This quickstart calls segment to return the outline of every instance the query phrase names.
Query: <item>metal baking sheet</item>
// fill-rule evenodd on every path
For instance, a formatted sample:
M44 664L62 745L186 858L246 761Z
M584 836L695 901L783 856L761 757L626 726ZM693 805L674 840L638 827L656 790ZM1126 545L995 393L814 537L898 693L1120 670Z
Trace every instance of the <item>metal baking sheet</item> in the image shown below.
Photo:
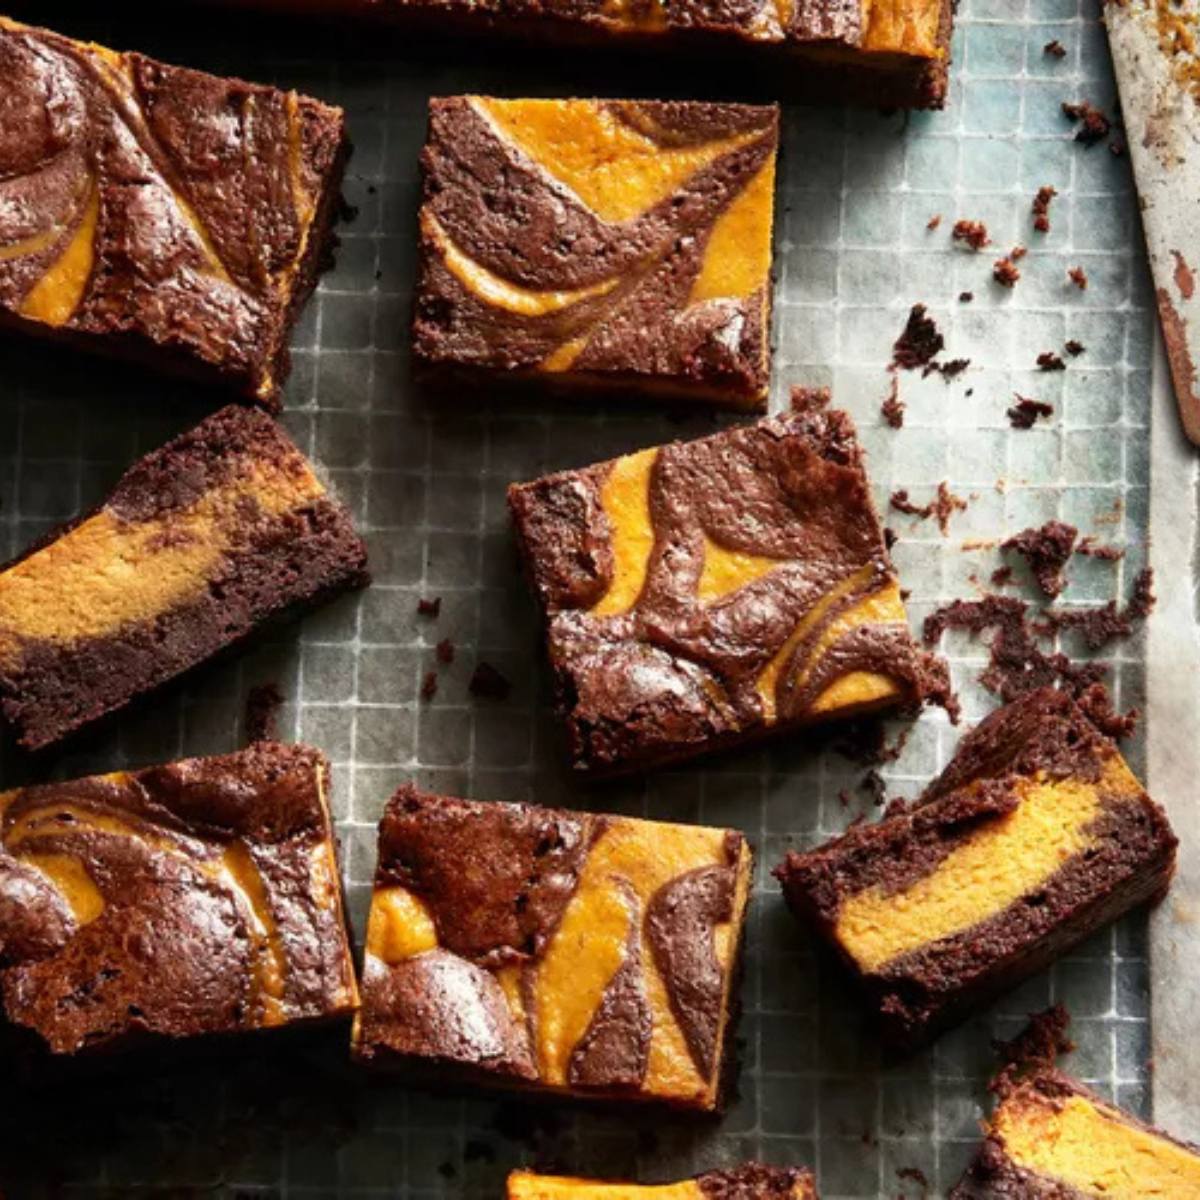
M1074 1072L1139 1113L1150 1114L1150 967L1145 917L1122 921L912 1061L884 1065L844 983L821 969L766 874L790 845L811 846L875 807L859 785L865 769L811 743L784 743L620 785L583 789L564 770L534 612L517 571L503 504L507 482L713 428L714 417L622 404L519 402L478 392L431 404L410 388L406 352L420 151L428 95L468 90L534 95L582 90L572 55L516 64L500 49L465 60L372 36L189 10L102 18L46 2L15 13L174 61L291 85L347 106L355 144L340 255L298 329L285 422L353 506L372 546L376 584L139 710L52 763L59 776L236 747L247 690L270 680L287 695L282 732L315 742L335 761L335 803L355 921L360 934L374 858L374 826L393 787L407 779L476 798L523 799L738 826L758 848L762 877L750 920L738 1099L722 1122L452 1093L433 1096L352 1073L338 1036L301 1044L251 1040L236 1055L103 1077L68 1094L4 1093L0 1169L8 1196L500 1197L507 1169L525 1161L584 1174L659 1180L750 1157L814 1166L825 1197L918 1196L947 1189L976 1145L994 1036L1012 1035L1029 1011L1060 999L1075 1013ZM1154 310L1127 159L1073 142L1060 102L1086 98L1110 110L1114 94L1105 40L1091 0L962 0L950 105L941 115L788 108L778 204L774 408L793 384L827 384L860 425L880 506L898 486L922 502L942 480L970 502L940 537L936 524L888 514L915 624L941 600L973 595L998 561L994 540L1055 515L1129 551L1121 563L1077 563L1068 598L1099 602L1124 593L1147 552L1150 448ZM12 552L97 498L134 457L200 417L205 398L131 370L10 343L0 348L0 551ZM972 359L955 382L901 375L907 424L894 432L879 420L892 344L913 302L927 303L947 336L947 356ZM883 770L889 794L913 794L947 759L959 734L934 712L918 721L900 759ZM1147 703L1143 641L1120 645L1113 681L1120 705ZM971 720L994 704L976 683L980 649L952 640L953 669ZM497 665L516 685L507 703L472 700L466 683L478 659ZM1014 391L1053 403L1054 418L1031 431L1011 431L1004 416ZM430 704L418 700L420 681L446 636L459 650ZM986 220L994 245L975 255L950 242L956 217ZM1019 242L1030 247L1013 291L991 282L992 260ZM1073 337L1088 347L1063 373L1038 373L1033 359ZM1049 235L1031 231L1030 199L1046 183L1058 188ZM603 86L608 95L653 94L613 68ZM664 71L661 88L681 95L713 84ZM418 597L442 597L438 621L416 615ZM23 778L27 765L0 761L5 784ZM1091 282L1081 293L1065 276L1081 264ZM1145 767L1142 737L1128 751L1138 771ZM1068 50L1062 60L1042 53L1055 38Z

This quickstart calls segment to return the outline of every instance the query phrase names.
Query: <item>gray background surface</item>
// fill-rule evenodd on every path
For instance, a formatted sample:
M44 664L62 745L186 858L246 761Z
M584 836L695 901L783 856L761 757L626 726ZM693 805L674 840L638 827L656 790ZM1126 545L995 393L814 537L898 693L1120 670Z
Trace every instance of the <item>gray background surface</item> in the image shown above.
M355 921L361 932L374 856L374 825L390 792L404 779L477 798L521 799L739 826L758 849L762 879L750 919L740 1096L722 1122L421 1092L350 1072L340 1032L310 1041L260 1039L183 1064L147 1062L82 1083L5 1092L0 1171L10 1195L500 1196L506 1169L523 1160L585 1174L660 1180L751 1157L814 1165L824 1196L920 1196L924 1189L896 1170L918 1167L936 1193L951 1184L976 1144L994 1035L1011 1035L1029 1011L1059 999L1075 1014L1075 1073L1144 1112L1149 1034L1144 918L1123 921L914 1060L885 1065L850 993L817 963L766 874L789 846L813 845L873 808L858 767L817 744L782 744L619 786L583 790L564 770L534 613L517 571L503 504L507 482L713 428L714 418L624 405L524 403L480 393L429 403L410 388L406 350L420 150L428 95L467 90L520 94L686 94L715 79L604 64L586 78L576 55L509 61L506 52L442 46L412 52L377 37L265 25L167 5L149 23L71 15L68 6L37 4L37 20L183 63L297 87L347 107L356 148L345 190L358 215L342 227L342 249L298 331L285 422L352 506L370 541L376 583L94 736L51 764L59 776L238 746L245 695L253 683L276 681L288 697L282 731L318 744L336 764L334 794ZM788 107L778 197L774 408L794 383L827 384L858 420L880 506L901 485L921 503L943 478L971 503L941 538L935 523L887 513L914 625L940 600L973 595L999 560L994 539L1057 515L1130 551L1120 565L1083 560L1071 569L1070 601L1124 596L1145 552L1153 314L1127 160L1073 143L1060 102L1087 97L1109 110L1115 93L1093 0L963 0L954 45L954 80L947 112L907 116ZM97 499L135 457L199 418L209 400L130 370L9 343L0 348L0 551L12 552ZM927 303L947 335L947 358L970 357L972 366L953 383L901 376L908 421L899 433L879 424L892 342L915 301ZM890 794L911 794L947 760L957 736L940 714L926 714L886 776ZM995 703L975 685L980 648L951 639L955 677L972 721ZM514 680L508 702L472 701L465 684L481 657ZM1015 391L1054 403L1055 417L1032 431L1011 432L1004 415ZM1124 644L1114 680L1121 705L1143 701L1141 646ZM420 681L444 636L459 648L432 704L418 701ZM976 255L950 243L955 217L985 219L995 244ZM992 261L1019 241L1031 247L1013 292L991 282ZM1038 373L1033 359L1074 336L1088 348L1063 374ZM1029 201L1043 183L1059 188L1048 236L1031 231ZM0 760L3 784L24 779L29 767L11 756ZM443 597L437 622L416 616L418 597ZM1086 293L1065 281L1073 264L1088 270ZM1041 52L1056 37L1069 49L1061 62Z

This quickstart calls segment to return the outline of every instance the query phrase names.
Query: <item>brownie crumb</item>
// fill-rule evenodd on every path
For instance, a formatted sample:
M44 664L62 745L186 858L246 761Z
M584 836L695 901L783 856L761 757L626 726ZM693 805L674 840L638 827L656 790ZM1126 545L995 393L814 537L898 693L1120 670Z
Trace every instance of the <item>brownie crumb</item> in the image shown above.
M991 573L990 580L993 586L999 587L1011 585L1013 579L1013 568L1009 565L1005 564L998 567Z
M933 373L940 373L944 381L948 383L964 371L970 366L971 359L959 358L943 363L934 362L927 365L922 372L923 378Z
M1064 347L1067 353L1073 357L1078 356L1084 353L1086 348L1082 343L1074 339L1070 339L1065 343Z
M918 506L910 500L907 489L896 489L889 498L890 508L902 513L915 516L921 519L926 519L932 515L934 510L933 501L923 506Z
M426 701L431 701L436 695L438 688L438 675L436 671L430 670L424 675L420 691L421 698Z
M1088 286L1088 278L1085 269L1080 266L1074 266L1069 268L1067 273L1070 280L1079 290L1086 290Z
M1001 549L1018 553L1025 559L1043 594L1051 598L1058 597L1067 585L1062 571L1072 555L1078 535L1078 529L1064 522L1052 520L1037 528L1028 528L1001 543Z
M1129 601L1121 608L1114 599L1099 607L1048 611L1044 615L1040 630L1048 634L1065 629L1073 629L1080 633L1090 650L1100 650L1116 639L1130 636L1135 625L1145 620L1155 605L1152 568L1145 568L1136 576Z
M512 690L511 682L497 669L485 661L481 661L476 666L469 683L469 690L473 696L487 699L500 700L506 699Z
M933 319L927 315L926 305L918 303L912 306L904 329L893 345L892 367L907 370L912 370L929 364L944 347L944 338Z
M889 527L885 526L883 532L885 547L889 551L894 547L899 539L897 534Z
M1097 545L1093 535L1086 535L1075 549L1077 554L1088 556L1104 561L1117 561L1124 557L1125 551L1120 548L1109 545Z
M438 642L435 651L437 660L444 665L449 665L453 663L455 656L455 644L449 637Z
M1036 364L1040 370L1049 372L1056 371L1061 371L1066 369L1066 365L1063 359L1056 353L1049 351L1038 353Z
M943 536L948 535L948 526L950 517L957 511L964 511L967 507L967 502L950 491L946 482L942 481L938 486L937 494L934 504L934 513Z
M926 229L930 231L936 230L940 225L942 221L942 215L939 213L931 216L927 222Z
M881 414L886 423L893 429L901 429L904 423L905 403L899 399L897 378L893 374L888 396L881 406Z
M1064 58L1068 52L1059 40L1055 39L1044 45L1043 50L1044 55L1060 59Z
M279 713L286 700L276 683L270 682L252 687L248 693L245 705L245 728L246 738L249 743L276 740L278 736Z
M859 787L868 794L876 807L882 807L886 801L886 784L879 772L873 768L865 773L860 782Z
M958 298L960 303L969 303L974 301L974 293L969 291L964 291L960 293Z
M1061 110L1069 120L1080 124L1075 133L1075 140L1089 147L1106 138L1111 130L1111 122L1102 111L1087 101L1073 103L1063 101Z
M1010 256L996 260L993 267L993 279L1004 287L1013 288L1022 275Z
M986 225L980 221L963 219L957 221L953 227L952 236L954 240L966 243L973 251L978 251L991 242Z
M1021 244L1017 244L1010 252L1009 257L1014 261L1018 261L1026 256L1028 252L1026 247Z
M417 613L422 616L430 618L436 618L440 615L441 603L441 596L430 599L424 598L419 598L417 604Z
M902 1180L911 1182L922 1189L923 1195L927 1195L930 1185L928 1178L920 1168L914 1167L897 1167L896 1172L897 1177Z
M1049 185L1040 187L1033 201L1032 208L1034 229L1041 233L1049 232L1051 228L1049 213L1051 202L1058 194L1055 188Z
M1011 427L1015 429L1031 429L1039 417L1050 417L1054 411L1053 406L1048 403L1014 393L1016 403L1006 411Z

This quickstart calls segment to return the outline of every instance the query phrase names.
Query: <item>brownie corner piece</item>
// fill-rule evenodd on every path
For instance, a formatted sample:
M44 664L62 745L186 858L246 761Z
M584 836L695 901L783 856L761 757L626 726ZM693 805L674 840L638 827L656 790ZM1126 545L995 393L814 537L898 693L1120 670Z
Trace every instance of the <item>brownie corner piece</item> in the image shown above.
M1095 728L1068 695L1045 687L994 712L964 738L950 764L917 801L876 823L858 825L823 846L803 853L793 851L775 871L792 911L833 949L859 982L887 1043L901 1051L911 1050L1053 961L1096 930L1135 906L1162 896L1172 878L1177 843L1165 813L1144 791L1112 741Z
M898 581L889 558L850 417L812 394L791 412L690 442L669 444L509 488L509 504L527 574L544 614L549 655L572 760L580 770L602 773L647 768L806 725L922 700L929 686L929 665L909 633Z
M0 712L26 750L41 750L234 646L272 622L282 620L368 582L366 549L345 506L333 497L280 425L257 409L230 405L131 466L104 502L0 570Z
M229 389L275 410L289 366L289 332L327 259L348 145L343 110L298 94L161 63L137 53L119 53L0 17L0 69L6 97L6 204L0 207L0 327L128 359Z
M522 1168L509 1173L507 1184L507 1200L607 1200L618 1192L627 1200L649 1200L662 1193L665 1185L678 1200L819 1200L811 1171L806 1168L773 1166L757 1162L747 1162L737 1166L714 1170L667 1185L618 1183L583 1178L546 1175Z
M379 827L379 851L362 976L362 1006L352 1039L356 1060L377 1067L402 1067L419 1076L593 1098L658 1101L700 1111L720 1109L732 1069L741 937L752 874L752 855L745 838L733 831L438 796L405 787L392 798Z
M769 378L770 285L775 165L779 134L778 107L677 101L507 100L476 95L431 100L428 140L422 156L424 188L420 217L420 261L413 322L414 355L420 373L432 378L467 374L542 385L558 391L622 389L760 411L765 408Z
M330 770L322 753L308 746L259 743L233 754L0 792L0 1000L8 1022L35 1038L47 1053L66 1057L154 1041L161 1043L347 1018L357 1009L358 996L327 796Z

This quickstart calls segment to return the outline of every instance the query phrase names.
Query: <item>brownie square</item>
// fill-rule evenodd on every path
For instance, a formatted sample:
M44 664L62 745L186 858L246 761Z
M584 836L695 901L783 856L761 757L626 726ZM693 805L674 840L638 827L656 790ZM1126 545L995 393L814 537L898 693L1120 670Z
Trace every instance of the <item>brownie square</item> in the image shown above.
M558 710L566 724L572 761L582 771L611 772L652 766L820 721L869 712L922 697L929 686L929 666L909 635L900 589L888 556L851 420L826 406L826 395L802 393L793 412L690 442L670 444L509 488L509 504L529 579L544 611Z
M46 747L244 640L265 627L367 582L365 549L344 506L329 493L303 455L274 420L258 410L230 405L133 465L102 504L0 569L0 712L27 750Z
M5 203L0 206L0 328L53 339L216 383L273 408L289 368L288 335L327 255L348 145L342 111L298 94L162 64L137 53L119 53L0 17L0 125L0 177L5 178Z
M731 1058L740 942L751 882L752 854L743 836L733 831L501 803L482 803L432 795L405 786L391 800L379 828L379 854L362 977L363 1004L353 1037L356 1059L373 1066L404 1065L427 1076L582 1096L658 1101L706 1111L720 1107Z
M776 872L792 911L832 947L858 980L888 1044L908 1051L1028 977L1134 906L1163 894L1174 871L1176 843L1165 813L1141 788L1112 740L1100 733L1067 694L1048 688L1035 691L992 714L964 739L951 763L911 809L901 808L876 824L857 825L819 849L791 853Z
M358 1000L327 795L330 771L323 755L313 748L262 742L240 753L0 792L0 993L6 1018L54 1055L71 1055L149 1041L173 1041L347 1017Z
M413 330L415 359L426 375L485 375L489 381L537 382L557 390L601 387L639 390L748 409L764 409L768 392L773 200L778 108L683 102L494 99L477 95L431 100L420 223L420 262Z

